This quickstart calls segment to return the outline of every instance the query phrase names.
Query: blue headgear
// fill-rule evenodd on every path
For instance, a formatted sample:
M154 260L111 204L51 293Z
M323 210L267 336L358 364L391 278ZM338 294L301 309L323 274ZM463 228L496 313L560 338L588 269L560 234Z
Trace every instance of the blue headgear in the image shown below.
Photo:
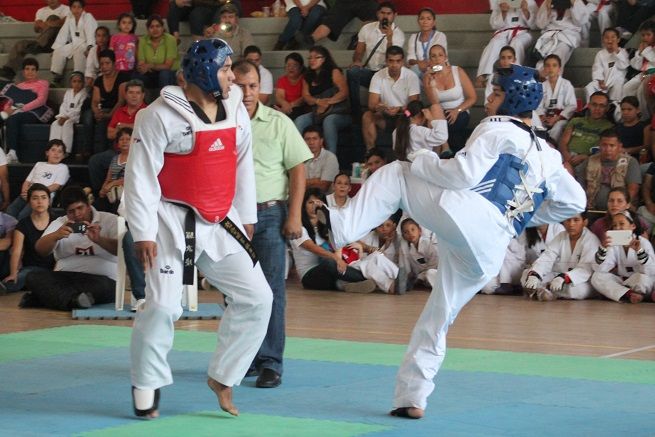
M182 64L185 79L187 83L192 83L196 85L205 92L213 94L218 99L222 94L221 87L217 76L218 72L223 66L227 57L231 56L233 52L229 45L223 40L215 38L211 39L195 41L191 46L184 57Z
M543 95L543 88L541 83L537 80L538 74L537 70L531 68L518 65L514 65L505 69L499 69L494 75L493 84L501 87L505 93L505 97L503 102L499 109L499 114L508 115L516 115L525 112L534 110L540 105Z

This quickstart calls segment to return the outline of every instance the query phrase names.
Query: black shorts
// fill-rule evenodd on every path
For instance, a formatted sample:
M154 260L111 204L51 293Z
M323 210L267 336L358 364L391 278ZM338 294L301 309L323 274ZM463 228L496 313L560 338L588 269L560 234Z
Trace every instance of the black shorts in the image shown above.
M323 17L321 24L326 25L330 30L329 38L334 41L338 39L343 29L352 19L357 18L364 22L375 21L378 4L375 0L336 0L335 4Z

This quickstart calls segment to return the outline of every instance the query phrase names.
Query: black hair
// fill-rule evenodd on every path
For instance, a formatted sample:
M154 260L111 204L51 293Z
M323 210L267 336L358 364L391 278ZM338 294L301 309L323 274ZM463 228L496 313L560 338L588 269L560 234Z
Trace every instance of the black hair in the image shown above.
M434 10L432 8L428 7L423 7L418 11L417 16L417 17L421 17L420 16L423 12L427 12L431 14L434 20L435 19L436 21L436 14Z
M89 201L86 192L79 186L75 185L71 185L64 188L61 193L60 199L61 206L66 210L71 205L78 202L82 202L88 205Z
M251 53L256 53L260 55L261 56L262 55L262 51L261 50L258 46L254 45L249 45L244 49L243 54L244 57Z
M305 134L309 132L314 132L318 134L320 138L324 138L322 127L318 125L310 125L303 130L302 134L303 138Z
M303 57L297 52L290 52L285 58L285 65L287 61L292 60L298 63L301 67L301 71L304 71L305 68L304 61Z
M629 104L638 109L639 109L639 101L637 97L635 96L625 96L621 101L620 103L621 105L625 103Z
M145 92L145 86L143 82L139 79L130 79L125 85L125 91L132 87L139 87L144 94Z
M639 32L646 31L650 31L654 33L655 33L655 20L650 20L650 19L645 21L641 24L639 28Z
M397 225L402 217L403 213L402 209L399 209L391 215L388 219L389 220L390 220Z
M405 111L401 113L396 123L396 127L395 142L393 146L393 151L396 159L403 161L407 160L407 152L410 145L410 136L411 118L421 113L423 109L423 104L419 99L408 103Z
M413 218L409 217L403 219L400 225L401 231L405 225L413 224L414 225L421 229L421 227Z
M641 224L641 220L638 214L629 210L625 210L612 215L612 218L619 215L626 217L630 223L635 225L634 235L639 236L643 234L644 230Z
M117 19L117 27L120 32L120 23L123 18L128 18L130 19L132 23L132 27L129 33L134 35L136 28L137 25L135 17L130 13L124 12L119 15Z
M332 73L334 69L339 69L329 50L320 45L314 45L309 50L310 55L313 51L324 57L324 61L318 72L309 68L305 75L305 80L311 87L311 84L324 84L330 82L332 77Z
M69 7L72 7L74 3L78 3L82 8L85 8L86 4L87 3L83 0L71 0L69 3Z
M314 227L311 223L308 215L306 211L305 204L312 195L326 204L325 194L319 188L311 187L307 189L303 198L301 214L301 221L308 234L312 241L316 242L316 234L314 230ZM327 226L319 221L317 227L318 235L326 241L328 241L328 230Z
M34 66L36 69L38 71L40 67L38 62L35 58L31 57L28 57L24 59L22 63L22 69L24 69L28 66Z
M234 73L244 74L248 74L249 72L254 70L257 74L258 78L258 82L261 82L261 78L260 73L258 67L254 63L250 61L245 59L241 59L233 63L231 68Z
M98 54L98 59L104 58L108 58L109 59L114 63L115 63L116 59L114 51L109 49L104 49L106 50L101 50Z
M41 191L45 192L49 195L50 195L50 191L48 187L40 183L34 183L28 188L27 193L27 200L29 201L31 197L32 194L36 191Z
M111 35L110 29L106 26L102 25L104 26L98 26L96 29L95 33L96 33L100 30L105 32L109 38Z
M620 33L616 28L612 27L608 27L602 32L602 36L603 36L607 33L610 32L614 33L620 40L621 36Z
M616 138L620 140L620 136L616 128L612 127L604 130L600 133L599 138Z
M405 54L403 49L399 46L393 45L386 49L385 56L386 59L390 56L394 56L399 55L403 57L404 59Z
M164 27L164 21L162 17L160 15L156 14L153 14L149 16L146 22L146 27L149 28L152 23L152 22L156 21L159 22L162 27Z
M341 171L334 177L333 182L333 183L336 182L337 178L341 176L346 176L348 179L349 184L351 182L350 179L351 177L347 172Z
M378 4L377 11L379 11L383 8L387 8L391 9L394 13L397 11L395 5L390 1L383 1Z
M589 101L591 101L591 97L592 98L596 96L601 96L605 98L608 103L609 103L610 100L608 94L602 91L596 91L590 95Z
M116 133L116 141L118 141L122 135L126 134L130 136L130 138L134 130L130 127L122 127L118 129Z
M368 161L371 157L376 156L380 157L382 159L387 163L389 162L387 155L383 149L377 147L373 147L367 151L365 157L365 161Z
M50 139L46 145L45 151L48 152L53 146L57 146L61 147L64 152L66 152L66 147L64 143L61 139L52 139L51 141Z
M559 67L561 68L562 64L561 58L556 54L550 54L544 58L544 64L547 60L551 59L555 59L557 62Z
M515 49L511 46L510 45L506 45L501 48L499 52L499 56L500 58L500 54L505 51L510 51L516 59L516 53Z

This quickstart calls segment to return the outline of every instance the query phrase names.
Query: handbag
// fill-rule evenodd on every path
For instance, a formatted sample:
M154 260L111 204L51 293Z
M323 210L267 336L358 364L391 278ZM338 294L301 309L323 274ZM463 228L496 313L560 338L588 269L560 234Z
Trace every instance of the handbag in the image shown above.
M347 98L342 101L328 106L326 110L320 113L317 112L318 108L318 105L313 105L312 109L314 124L322 124L323 120L328 116L334 114L350 114L350 106L348 98ZM313 96L317 99L321 99L328 98L332 97L337 94L338 88L335 86L330 88L315 96Z

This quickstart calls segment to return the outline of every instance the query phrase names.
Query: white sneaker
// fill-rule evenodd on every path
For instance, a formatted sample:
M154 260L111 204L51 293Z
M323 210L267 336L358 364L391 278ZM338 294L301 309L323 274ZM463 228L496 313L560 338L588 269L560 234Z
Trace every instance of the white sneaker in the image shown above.
M17 156L16 151L12 149L10 149L9 152L6 153L6 156L8 164L18 164L20 163Z

